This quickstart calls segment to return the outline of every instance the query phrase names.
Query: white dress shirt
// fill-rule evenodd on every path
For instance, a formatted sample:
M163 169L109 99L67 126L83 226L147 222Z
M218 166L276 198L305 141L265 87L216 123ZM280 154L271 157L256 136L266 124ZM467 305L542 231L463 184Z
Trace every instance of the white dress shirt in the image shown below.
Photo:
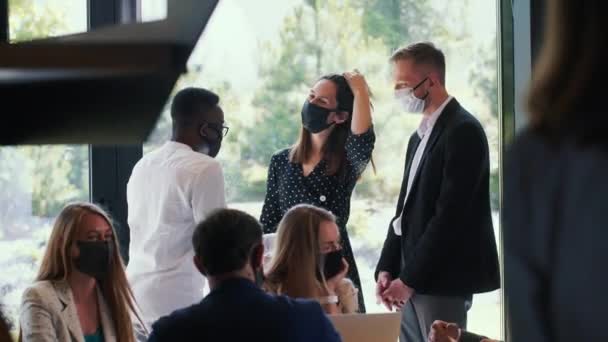
M218 161L206 155L193 151L189 146L175 142L167 142L162 147L145 155L135 166L127 186L128 220L130 235L129 263L127 269L127 276L141 310L142 319L148 326L162 316L167 315L176 310L200 302L204 295L205 279L193 265L193 256L192 237L196 225L215 209L225 207L224 181L222 169Z
M414 179L421 161L430 136L431 136L434 125L444 109L453 97L449 96L431 115L424 117L419 126L417 133L421 139L421 140L415 152L410 169L408 177L407 188L403 206L405 211L405 205L409 196ZM393 221L393 227L395 234L400 236L402 233L401 229L402 223L402 218L405 213L402 211L401 215Z

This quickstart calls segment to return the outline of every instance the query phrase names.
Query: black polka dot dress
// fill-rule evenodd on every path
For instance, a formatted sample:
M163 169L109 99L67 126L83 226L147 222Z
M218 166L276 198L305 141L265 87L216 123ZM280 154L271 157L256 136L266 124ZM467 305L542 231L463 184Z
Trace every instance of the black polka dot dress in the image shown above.
M358 178L364 171L370 161L375 141L375 135L372 127L367 132L357 135L351 133L348 137L345 144L346 156L346 168L343 175L325 175L326 162L322 159L308 176L304 176L301 164L291 163L289 159L289 149L285 149L273 155L269 167L267 183L267 191L260 220L264 228L264 233L276 233L277 226L285 213L292 207L299 204L311 204L331 211L337 218L337 224L340 229L344 255L349 265L349 272L348 276L355 284L359 290L359 296L360 312L365 313L365 308L362 293L360 279L346 228L350 212L350 199Z

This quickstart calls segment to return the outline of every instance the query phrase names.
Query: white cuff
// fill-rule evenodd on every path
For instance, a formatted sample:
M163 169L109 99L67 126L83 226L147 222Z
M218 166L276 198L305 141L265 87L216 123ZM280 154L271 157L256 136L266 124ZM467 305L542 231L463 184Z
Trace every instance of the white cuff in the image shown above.
M318 298L319 303L323 305L330 304L337 304L339 300L337 295L330 295L332 296L327 296Z
M392 223L392 227L396 235L401 236L402 234L401 226L402 222L402 216L397 217Z

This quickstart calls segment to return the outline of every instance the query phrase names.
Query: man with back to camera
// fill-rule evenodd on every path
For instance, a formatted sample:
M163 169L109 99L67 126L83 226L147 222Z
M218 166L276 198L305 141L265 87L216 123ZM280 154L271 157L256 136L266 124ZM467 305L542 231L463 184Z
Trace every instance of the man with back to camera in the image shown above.
M263 280L263 269L262 265L264 250L261 226L255 218L241 211L230 209L223 209L215 212L197 226L192 239L195 255L193 259L197 269L208 279L211 292L199 303L175 312L161 319L153 325L153 330L149 338L149 342L178 341L267 341L271 342L288 341L300 341L337 342L340 338L318 302L270 295L261 290L259 286Z
M197 223L203 220L212 210L225 207L224 180L221 166L214 158L219 152L223 138L228 129L224 125L224 114L219 105L219 97L211 91L199 88L186 88L176 94L171 104L172 138L161 147L147 154L135 165L127 187L128 216L131 238L127 274L136 299L141 309L142 318L148 327L161 316L199 301L203 294L205 279L198 274L192 262L191 238Z
M390 309L396 306L403 311L400 341L423 342L427 340L432 323L437 320L452 322L465 329L467 317L473 294L497 289L500 285L497 251L492 223L489 194L489 150L486 136L478 120L465 110L445 89L445 58L443 52L430 43L417 43L398 50L391 57L395 86L395 95L405 112L422 114L422 120L418 129L410 138L407 149L405 169L395 217L391 221L376 272L378 298Z

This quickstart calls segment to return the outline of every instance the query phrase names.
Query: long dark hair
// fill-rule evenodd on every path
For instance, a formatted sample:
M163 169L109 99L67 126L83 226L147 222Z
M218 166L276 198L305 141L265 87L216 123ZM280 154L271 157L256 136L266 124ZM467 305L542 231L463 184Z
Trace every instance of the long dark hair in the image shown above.
M528 101L532 128L553 141L569 136L580 142L591 143L603 142L608 143L606 132L608 128L608 120L603 93L608 73L608 25L605 18L605 3L601 1L584 1L584 3L568 0L547 1L548 11L544 34L544 43L540 57L536 65Z
M350 132L354 101L354 95L344 76L339 74L329 74L321 77L318 81L325 80L333 82L337 89L336 93L337 107L339 111L343 111L349 114L348 119L340 125L336 125L322 148L323 159L327 162L327 168L325 171L327 175L343 175L346 156L345 146L346 140ZM289 158L292 163L304 163L309 159L311 152L311 133L302 127L297 141L292 147Z

